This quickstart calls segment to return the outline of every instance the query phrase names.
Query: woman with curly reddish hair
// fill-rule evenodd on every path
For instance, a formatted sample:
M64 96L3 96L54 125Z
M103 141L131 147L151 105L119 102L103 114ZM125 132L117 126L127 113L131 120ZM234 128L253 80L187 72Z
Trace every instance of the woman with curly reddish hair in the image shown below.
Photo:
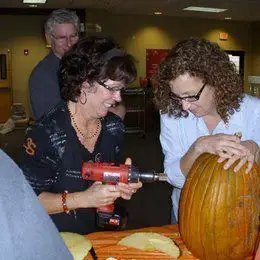
M156 83L155 96L155 102L160 111L161 127L160 140L165 157L164 162L165 171L168 175L168 180L173 186L172 201L173 205L172 222L176 223L178 219L178 207L181 190L184 184L186 176L198 156L203 153L207 152L219 155L219 163L227 159L224 165L225 169L229 168L236 160L240 160L234 171L239 170L243 164L248 163L247 172L251 169L254 161L260 162L259 155L260 133L260 99L244 94L242 81L236 70L235 66L229 59L228 55L216 44L203 39L189 39L180 42L173 48L165 59L159 66L154 79ZM242 134L241 139L234 134L238 132Z

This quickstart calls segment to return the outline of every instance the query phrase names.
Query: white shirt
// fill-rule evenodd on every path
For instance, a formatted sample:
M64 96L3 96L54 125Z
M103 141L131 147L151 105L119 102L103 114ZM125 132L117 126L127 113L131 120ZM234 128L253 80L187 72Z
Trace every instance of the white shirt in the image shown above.
M160 117L161 121L161 127L160 140L165 158L164 159L164 170L168 177L168 182L174 186L172 197L173 208L176 219L178 219L178 209L181 190L185 182L185 177L182 173L180 167L180 161L191 145L200 137L210 135L207 127L202 117L198 118L190 113L187 118L178 118L170 117L166 114L162 114ZM237 132L242 132L242 140L253 140L260 146L260 99L246 95L241 103L239 111L234 113L231 117L227 125L221 120L213 131L212 135L221 133L226 134L233 134Z

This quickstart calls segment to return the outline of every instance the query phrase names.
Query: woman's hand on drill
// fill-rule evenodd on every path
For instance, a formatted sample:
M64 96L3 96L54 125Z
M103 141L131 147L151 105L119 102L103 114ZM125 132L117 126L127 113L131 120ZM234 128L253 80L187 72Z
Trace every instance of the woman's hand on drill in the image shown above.
M116 186L117 186L118 190L120 193L122 198L126 200L130 200L132 196L138 189L142 187L142 183L141 182L135 183L131 183L127 184L119 182ZM126 158L125 164L131 166L132 163L131 158Z
M121 196L121 192L120 191L116 185L103 184L100 182L96 181L86 190L82 192L81 193L81 197L80 199L83 204L84 209L85 208L94 207L100 207L108 205L114 203L114 202L117 198Z
M136 183L131 183L127 184L123 183L119 183L116 185L118 190L119 191L121 195L120 195L123 199L128 200L130 200L132 196L138 189L142 187L142 183L140 182Z

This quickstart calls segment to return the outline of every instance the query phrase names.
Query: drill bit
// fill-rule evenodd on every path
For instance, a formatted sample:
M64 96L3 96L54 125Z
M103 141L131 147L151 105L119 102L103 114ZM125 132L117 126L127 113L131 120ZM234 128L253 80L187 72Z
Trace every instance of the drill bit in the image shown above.
M167 181L167 175L164 173L159 173L158 176L158 180L161 181L165 181L163 182Z
M157 173L153 171L149 171L145 172L133 171L132 169L131 176L131 182L135 182L140 181L146 183L150 183L156 181L167 181L167 175L164 173Z

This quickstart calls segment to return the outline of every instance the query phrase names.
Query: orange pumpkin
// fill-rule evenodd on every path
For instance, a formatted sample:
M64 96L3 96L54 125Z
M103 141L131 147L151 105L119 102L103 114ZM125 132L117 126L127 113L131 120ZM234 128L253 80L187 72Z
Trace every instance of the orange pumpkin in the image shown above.
M187 247L193 255L201 259L220 260L244 259L253 255L254 250L259 230L260 204L260 172L258 167L255 163L249 174L244 173L246 168L244 165L238 172L234 173L233 169L236 163L228 170L223 169L223 163L217 163L218 156L206 153L198 157L189 173L182 192L179 213L179 223L181 236Z
M260 243L259 245L255 256L255 260L260 260Z

